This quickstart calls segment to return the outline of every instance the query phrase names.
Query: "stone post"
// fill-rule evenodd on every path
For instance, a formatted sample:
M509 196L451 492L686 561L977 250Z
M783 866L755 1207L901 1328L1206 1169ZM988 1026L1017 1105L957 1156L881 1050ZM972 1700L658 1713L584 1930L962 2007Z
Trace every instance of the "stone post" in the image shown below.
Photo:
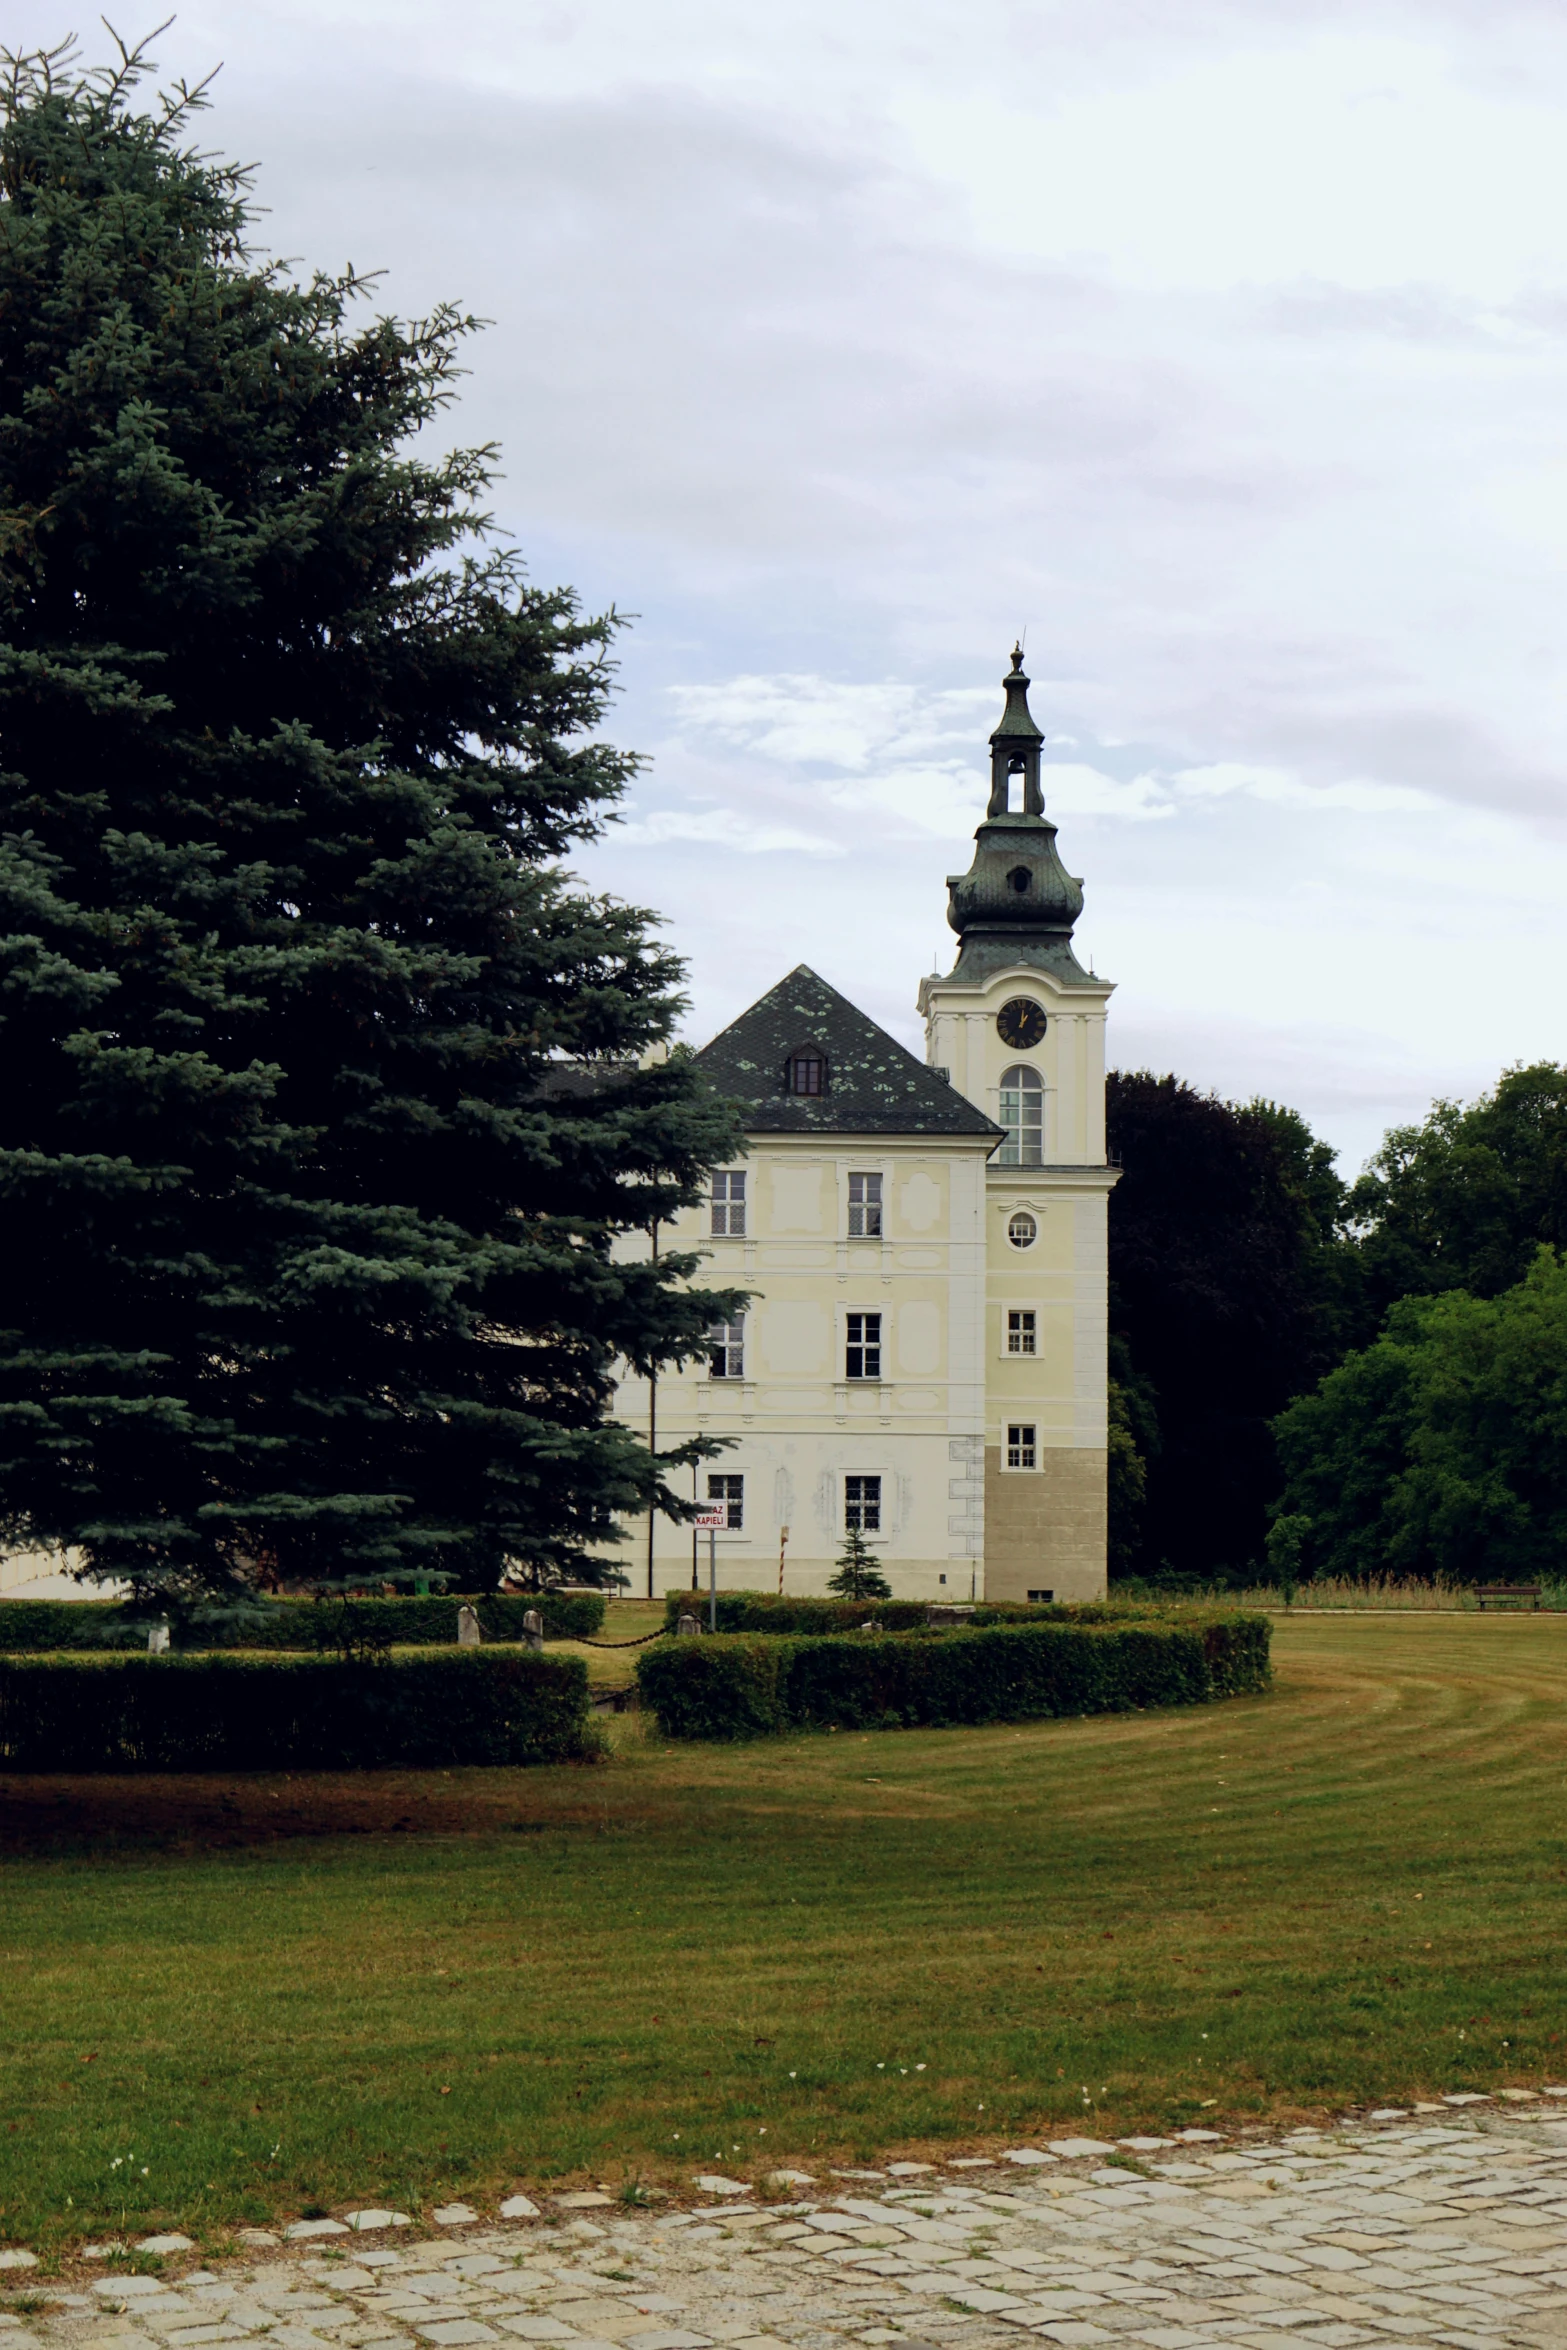
M170 1627L166 1619L152 1626L149 1630L147 1641L147 1654L152 1655L162 1655L170 1652L171 1640Z
M525 1645L531 1650L542 1651L544 1644L544 1633L542 1615L537 1609L531 1608L525 1612L523 1620L523 1635Z
M684 1612L679 1616L676 1629L678 1637L686 1637L699 1636L701 1627L698 1618L690 1612Z
M477 1648L481 1643L481 1632L479 1618L476 1610L471 1604L465 1604L459 1609L457 1641L460 1648Z

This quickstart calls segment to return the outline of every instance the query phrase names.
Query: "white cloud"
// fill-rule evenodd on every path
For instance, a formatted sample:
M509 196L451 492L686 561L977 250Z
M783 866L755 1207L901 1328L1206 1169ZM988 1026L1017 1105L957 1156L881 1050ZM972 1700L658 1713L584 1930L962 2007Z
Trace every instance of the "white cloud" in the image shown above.
M616 828L618 839L637 847L660 846L676 842L697 843L750 855L781 854L834 857L845 853L840 845L812 834L766 823L748 821L745 815L732 807L695 812L666 807L641 818L632 813Z
M797 787L850 814L871 806L917 830L950 837L972 828L984 811L988 790L986 737L999 711L995 688L924 691L905 681L858 685L809 674L752 674L709 685L674 686L666 689L685 741L698 746L725 745L797 773ZM1146 774L1122 780L1087 763L1047 760L1041 772L1049 810L1135 820L1170 815L1174 806L1157 778ZM729 788L748 788L738 777Z
M1234 762L1222 762L1178 771L1169 779L1182 793L1198 798L1221 798L1241 792L1269 802L1363 814L1426 813L1439 805L1430 794L1413 787L1352 776L1314 783L1286 770L1254 767Z
M1091 93L921 91L896 104L896 116L925 168L961 188L985 243L1103 267L1128 285L1219 289L1316 275L1356 289L1425 280L1504 300L1561 270L1567 250L1567 159L1561 140L1559 90L1489 92L1465 71L1436 28L1398 33L1355 21L1299 31L1292 41L1263 28L1165 75Z
M784 764L825 766L855 772L943 744L972 743L976 693L924 693L908 681L861 682L832 680L817 674L743 675L712 685L671 685L665 692L684 727Z
M662 908L692 965L693 1029L712 1028L803 956L912 1039L914 977L942 946L943 875L967 863L1007 648L1025 627L1063 857L1088 890L1082 942L1119 981L1114 1021L1205 1082L1263 1087L1270 1050L1294 1095L1358 1153L1379 1111L1567 1042L1567 791L1567 471L1567 18L1554 0L1201 0L1158 10L1143 0L797 0L777 11L712 0L597 0L194 0L157 44L171 73L227 62L202 142L262 158L263 234L309 262L386 267L380 298L412 314L449 295L492 320L444 434L503 446L495 503L541 582L575 579L591 605L632 609L615 735L656 754L630 818L581 861L595 881ZM8 40L55 37L55 0L10 0Z
M1123 781L1088 764L1051 762L1043 765L1042 776L1047 812L1054 816L1084 814L1134 821L1170 817L1176 812L1160 777L1145 773Z

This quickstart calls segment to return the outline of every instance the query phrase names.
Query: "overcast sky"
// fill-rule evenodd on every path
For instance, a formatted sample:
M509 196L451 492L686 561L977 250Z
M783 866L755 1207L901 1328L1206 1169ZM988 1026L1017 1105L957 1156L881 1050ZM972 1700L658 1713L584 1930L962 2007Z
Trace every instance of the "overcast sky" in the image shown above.
M1007 649L1025 628L1050 808L1088 899L1078 943L1112 979L1112 1058L1298 1105L1357 1168L1385 1127L1526 1057L1567 1057L1567 644L1567 11L1552 5L1361 0L773 0L196 0L156 46L170 74L222 65L208 141L259 160L269 242L312 263L382 268L385 306L411 314L448 295L494 322L471 348L460 435L504 444L497 508L539 578L632 612L613 732L650 756L622 826L578 863L595 882L660 910L690 964L691 1036L704 1037L803 960L914 1044L917 976L950 956L943 879L968 864ZM72 21L36 0L10 0L8 36L55 37Z

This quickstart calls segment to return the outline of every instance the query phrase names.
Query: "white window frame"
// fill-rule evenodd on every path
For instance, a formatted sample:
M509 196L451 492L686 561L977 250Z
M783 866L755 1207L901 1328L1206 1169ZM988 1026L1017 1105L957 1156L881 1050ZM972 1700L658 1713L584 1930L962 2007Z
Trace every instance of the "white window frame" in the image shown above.
M1001 1167L1043 1166L1047 1088L1042 1073L1030 1063L1017 1062L1003 1071L998 1090L998 1120L1006 1134L993 1163ZM1023 1114L1036 1091L1039 1105L1037 1125ZM1032 1081L1009 1086L1008 1080L1017 1078ZM1008 1115L1009 1096L1015 1106L1015 1114Z
M744 1531L744 1473L726 1472L709 1472L707 1479L707 1498L709 1503L724 1502L728 1509L728 1531Z
M881 1383L882 1377L883 1335L883 1313L881 1309L845 1309L843 1346L844 1380L855 1385ZM861 1367L857 1370L851 1367L855 1354L860 1356Z
M1003 1307L1002 1352L1008 1360L1037 1360L1039 1355L1039 1311L1036 1304L1007 1304Z
M855 1170L848 1173L847 1231L850 1239L881 1239L884 1235L883 1175L881 1171Z
M1009 1246L1020 1255L1037 1244L1040 1230L1039 1214L1032 1207L1018 1206L1006 1211L1005 1235ZM1028 1238L1021 1240L1014 1239L1013 1227L1025 1219L1032 1228Z
M1040 1452L1037 1423L1009 1423L1005 1425L1005 1440L1002 1448L1004 1469L1010 1473L1026 1473L1038 1471Z
M843 1497L843 1523L845 1533L857 1528L863 1535L879 1534L884 1531L882 1519L884 1476L880 1473L845 1473ZM874 1522L866 1523L867 1511ZM875 1490L866 1493L868 1487ZM851 1488L859 1489L851 1494Z
M745 1374L745 1326L746 1316L743 1312L731 1320L715 1322L708 1331L710 1379L727 1383L744 1380Z
M746 1170L721 1170L713 1174L710 1198L710 1237L745 1237L747 1228L747 1181Z

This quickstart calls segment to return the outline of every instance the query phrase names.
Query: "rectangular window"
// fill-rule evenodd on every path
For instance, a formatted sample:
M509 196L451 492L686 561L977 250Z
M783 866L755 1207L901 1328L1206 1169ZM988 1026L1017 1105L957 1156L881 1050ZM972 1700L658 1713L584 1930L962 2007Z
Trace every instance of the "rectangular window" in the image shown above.
M1043 1163L1044 1091L1039 1072L1031 1067L1018 1064L1001 1074L998 1118L1006 1133L997 1157L997 1165L1039 1165Z
M1009 1424L1007 1430L1007 1468L1033 1470L1037 1464L1036 1429L1033 1424Z
M710 1503L719 1502L728 1504L728 1529L733 1532L743 1527L744 1483L743 1474L710 1474L707 1479L707 1496Z
M1030 1602L1041 1603L1052 1603L1054 1596L1052 1589L1030 1589L1027 1593L1027 1598Z
M852 1380L864 1379L879 1380L881 1376L881 1313L851 1313L847 1314L846 1377Z
M744 1171L714 1174L712 1180L710 1233L714 1236L744 1236L746 1229L746 1175Z
M1035 1355L1037 1351L1036 1314L1033 1309L1011 1309L1007 1315L1007 1351L1009 1355Z
M729 1321L719 1321L710 1327L709 1334L711 1376L715 1379L742 1379L744 1375L744 1315Z
M848 1236L852 1238L880 1237L882 1233L882 1176L878 1173L850 1173L849 1179Z
M851 1476L845 1478L845 1531L878 1532L881 1527L881 1476Z

